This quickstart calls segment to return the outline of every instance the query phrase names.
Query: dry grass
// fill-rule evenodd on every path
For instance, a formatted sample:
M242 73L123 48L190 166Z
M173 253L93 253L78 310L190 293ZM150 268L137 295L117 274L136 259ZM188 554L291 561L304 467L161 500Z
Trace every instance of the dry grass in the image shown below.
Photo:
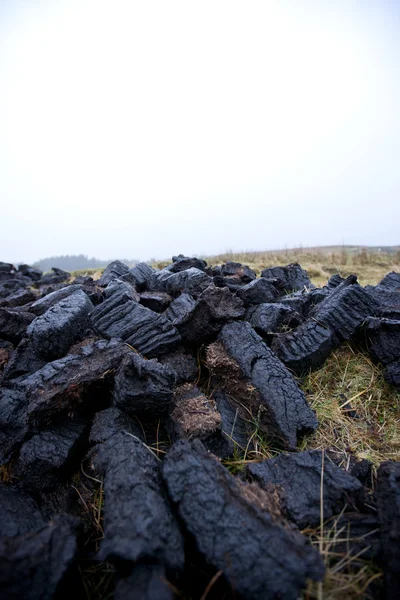
M326 573L323 581L318 583L310 581L303 595L303 600L353 600L358 599L363 600L376 598L370 586L382 585L383 573L378 567L365 557L365 550L355 555L349 552L347 548L351 542L357 542L362 538L351 538L346 528L338 524L339 519L338 516L314 530L304 531L313 545L317 546L324 560L326 568ZM364 539L368 544L368 536Z
M1 465L0 468L0 482L3 483L12 483L14 479L16 479L14 475L13 476L12 465L11 463L6 463L8 464Z
M312 448L331 449L342 455L344 467L352 456L358 459L368 459L376 465L385 460L392 459L400 460L400 422L399 405L400 395L384 381L382 366L373 364L369 356L350 344L346 344L334 352L319 370L309 374L304 380L302 386L312 407L316 412L319 422L319 426L316 432L302 441L300 449L304 450Z
M82 596L88 600L103 600L112 599L115 576L115 568L111 564L97 561L95 557L99 549L101 541L104 537L103 522L104 496L104 482L102 477L94 477L86 461L81 463L81 472L75 475L71 484L78 497L78 506L85 534L85 551L81 553L78 566L82 590Z

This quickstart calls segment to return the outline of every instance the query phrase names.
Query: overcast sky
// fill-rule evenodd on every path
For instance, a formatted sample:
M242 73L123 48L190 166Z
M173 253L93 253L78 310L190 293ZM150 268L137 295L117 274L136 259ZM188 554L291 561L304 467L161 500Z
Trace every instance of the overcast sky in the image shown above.
M396 0L261 0L224 1L80 0L0 0L0 260L32 262L50 255L82 253L98 257L163 258L179 252L213 254L221 251L335 244L391 245L400 243L400 3Z

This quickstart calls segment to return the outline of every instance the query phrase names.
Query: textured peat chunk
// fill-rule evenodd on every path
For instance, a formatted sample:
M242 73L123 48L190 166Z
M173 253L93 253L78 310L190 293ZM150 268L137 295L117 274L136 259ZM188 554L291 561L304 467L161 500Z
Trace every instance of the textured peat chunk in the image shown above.
M95 308L91 315L91 320L93 328L104 337L120 339L137 349L143 354L150 357L165 353L173 349L180 342L180 336L177 330L170 321L162 314L158 314L140 304L131 298L128 293L113 294L104 302Z
M155 269L146 263L140 262L130 269L130 273L135 281L135 286L138 291L142 291L146 288L147 282L155 271Z
M149 277L146 282L146 286L147 290L152 291L161 291L166 292L166 286L168 279L173 275L169 269L162 269L160 270L153 270L152 274Z
M204 395L196 385L188 383L178 387L175 391L172 403L170 408L169 423L169 429L173 440L199 438L207 445L208 439L217 437L221 441L221 429L222 419L215 402Z
M261 276L262 278L273 279L277 279L276 287L282 292L287 292L301 290L305 288L311 288L313 287L306 271L297 263L293 263L286 266L280 266L268 268L262 271Z
M158 313L164 312L168 307L172 301L171 296L164 292L144 292L140 294L140 298L139 302L144 306Z
M89 314L93 308L93 305L86 294L81 290L54 305L42 315L36 318L27 329L27 335L31 338L33 349L40 355L49 360L60 358L64 355L75 341L84 334L89 324Z
M281 490L283 498L283 503L288 518L301 528L318 526L320 522L322 451L312 450L313 451L299 452L290 454L283 453L274 458L248 465L247 471L254 480L265 489L269 489L273 486ZM323 468L323 518L326 519L341 512L347 504L349 509L357 503L363 488L361 482L346 471L338 467L325 456Z
M199 369L198 362L194 356L182 350L178 351L162 356L159 360L160 363L173 369L176 375L176 384L179 385L197 380L199 375Z
M39 316L43 314L52 306L62 300L82 289L82 285L75 284L71 284L60 289L47 294L33 303L29 305L28 309L33 315Z
M212 282L211 278L203 271L193 267L186 270L171 274L169 278L166 281L166 289L167 293L174 295L183 291L188 293L195 297L199 296Z
M17 447L23 440L28 430L26 414L27 406L27 402L25 394L12 390L0 388L0 465L7 463L12 457L13 453Z
M391 309L400 307L400 292L383 286L372 286L366 285L365 289L371 298L372 297L379 306L378 310L383 308L387 308Z
M68 272L58 268L52 267L53 274L48 273L48 274L43 275L40 279L35 281L36 288L43 285L50 285L57 284L65 282L70 278L71 274Z
M112 281L128 274L129 274L129 267L125 264L118 260L116 260L109 264L104 271L98 282L99 286L106 286Z
M222 276L222 266L218 265L215 266L206 268L205 271L209 276L214 278L215 277Z
M213 279L213 283L215 287L222 288L227 288L233 293L235 293L242 287L247 284L242 282L240 278L236 277L232 277L214 276Z
M157 417L166 412L171 401L176 378L175 372L170 367L160 364L156 359L148 360L135 353L131 353L124 358L115 378L115 384L113 394L115 405L119 408L133 414L145 414Z
M79 284L83 285L90 286L96 285L92 277L88 275L79 275L73 280L72 284Z
M304 395L292 375L283 364L271 351L247 322L235 322L224 326L218 338L219 342L209 347L207 357L207 363L216 379L221 381L221 388L245 407L244 418L249 418L249 413L259 418L262 429L279 445L291 449L296 447L297 436L317 428L317 420Z
M0 299L7 299L11 295L17 292L26 288L25 284L17 280L13 280L9 282L5 281L0 281Z
M175 273L192 268L195 268L204 271L207 266L206 261L194 257L192 258L183 256L182 255L172 257L173 263L171 266L171 272Z
M23 337L28 327L35 317L30 313L21 311L14 309L0 308L0 339L11 342L16 345Z
M227 450L226 455L229 456L233 454L235 449L238 448L243 451L253 450L253 444L251 440L251 436L254 431L254 427L251 422L245 420L239 413L239 407L235 403L228 395L218 389L213 395L218 410L221 416L221 425L222 433L227 444Z
M29 289L21 288L0 301L0 307L12 308L15 307L22 306L37 299L37 295L33 291Z
M142 563L137 563L128 577L120 578L117 582L114 593L114 600L174 600L175 596L171 588L168 584L167 578L164 566L156 563L150 565L147 561Z
M176 327L187 320L192 312L196 304L195 300L189 293L183 293L171 303L169 307L164 314Z
M263 303L273 302L277 298L279 294L274 285L265 279L262 278L254 280L237 290L237 296L242 299L245 306L262 304Z
M50 422L63 411L71 413L83 404L86 409L94 410L96 406L104 395L109 393L111 377L125 355L131 352L127 346L115 340L108 341L102 340L81 347L78 352L49 363L38 371L22 380L15 381L14 388L25 397L27 405L26 413L29 423L33 425Z
M237 262L229 261L225 264L221 266L221 275L228 278L233 277L239 280L243 283L249 283L257 277L255 272L247 266Z
M373 463L366 459L358 461L354 459L353 461L350 461L349 468L350 473L360 481L367 488L371 489L373 486L374 480L372 468L373 467Z
M16 271L16 269L14 265L10 263L0 262L0 281L3 279L7 279L14 275Z
M124 412L115 407L111 407L99 412L95 415L90 432L89 440L90 444L96 444L104 442L117 433L124 432L134 435L140 439L143 437L143 432L140 426L136 421L132 419Z
M388 461L381 464L378 470L376 496L377 501L378 517L381 527L381 545L385 579L386 595L387 600L397 600L400 587L400 462Z
M256 503L248 501L240 483L211 455L205 449L199 440L177 442L166 456L163 465L163 475L168 487L169 494L188 532L194 539L198 550L204 557L206 562L217 570L221 570L232 589L233 595L250 600L285 598L298 598L308 578L320 579L324 572L322 561L317 551L309 545L301 534L287 529L275 521L265 508L261 509Z
M140 296L137 292L134 285L128 281L124 281L120 279L114 279L105 287L104 292L104 297L107 299L111 297L117 298L120 297L121 301L127 297L138 302L140 298Z
M263 336L269 336L277 333L288 327L297 327L302 321L300 314L290 307L280 303L263 303L247 310L246 319L256 331L258 333Z
M384 373L384 377L386 381L400 391L400 359L395 361L386 367Z
M4 598L23 598L27 600L51 600L63 583L73 565L77 547L76 537L78 522L75 518L66 515L55 517L54 521L31 533L17 537L0 539L0 589Z
M396 272L390 272L380 281L378 285L386 288L391 290L400 292L400 273Z
M331 291L332 290L339 286L339 285L345 281L346 280L337 273L330 277L327 283L326 288Z
M378 304L371 297L357 282L351 285L340 284L322 303L318 304L313 313L313 318L320 324L330 328L334 336L334 341L339 344L349 339L357 330L362 324L368 316L372 316L378 308Z
M188 344L197 346L210 340L221 328L224 323L229 320L242 318L244 314L243 302L238 298L232 295L230 291L226 288L217 288L211 285L201 294L197 301L187 313L185 317L181 314L180 318L175 320L174 323L181 335L183 341Z
M274 338L271 347L276 356L290 369L298 375L302 375L306 373L311 369L315 369L321 367L330 354L334 346L333 339L333 335L330 329L319 324L313 320L308 320L293 331L288 333L280 334Z
M2 385L10 386L13 379L31 374L45 366L46 360L38 355L33 348L31 340L24 338L13 351L5 368L3 374L1 381Z
M325 288L318 288L308 292L302 291L297 291L282 297L279 299L279 303L289 307L293 310L297 311L303 318L307 318L316 305L323 301L331 293Z
M2 380L2 376L3 372L6 367L14 348L11 342L4 341L0 340L0 383Z
M8 485L0 484L0 511L1 515L0 524L0 538L20 536L38 529L45 525L44 517L33 499L19 490Z
M86 423L82 421L68 421L34 435L22 445L15 467L16 473L20 477L23 486L35 491L48 490L55 487L64 481L80 463L85 444L85 435Z
M30 266L25 264L22 264L18 266L18 272L25 276L26 276L35 281L39 280L42 276L43 275L42 271L41 271Z
M100 545L99 560L113 561L118 566L127 561L138 561L142 559L158 562L172 569L182 569L184 561L183 539L163 486L160 470L160 463L154 455L140 440L124 431L113 435L106 441L94 447L90 453L95 471L104 474L105 503L104 508L104 538Z
M386 365L396 360L400 359L400 320L394 320L370 317L367 321L366 326L366 335L369 342L369 351L374 359Z

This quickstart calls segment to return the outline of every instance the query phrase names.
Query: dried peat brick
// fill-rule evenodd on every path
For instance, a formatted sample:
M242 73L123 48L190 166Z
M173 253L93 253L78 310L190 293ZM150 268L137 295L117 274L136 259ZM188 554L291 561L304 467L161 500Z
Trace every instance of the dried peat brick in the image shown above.
M283 453L276 457L246 466L246 470L250 477L266 490L272 486L277 488L281 491L284 510L288 518L300 528L319 526L321 516L321 472L323 466L323 519L328 519L333 515L338 514L347 506L348 511L357 506L357 502L363 489L360 481L330 461L328 457L324 457L324 465L322 461L322 450L312 450L303 452L291 453Z
M24 442L20 450L18 459L15 464L15 474L20 477L23 486L33 491L50 490L63 482L80 464L85 446L87 423L83 421L66 421L61 424L52 427L32 436L28 441Z
M17 345L25 334L28 327L35 318L33 314L16 309L0 308L0 340L8 341L16 345Z
M44 517L37 504L30 496L20 490L5 484L0 484L0 510L1 514L0 525L0 539L5 538L11 538L24 535L27 533L40 529L46 524Z
M393 386L400 391L400 359L389 364L386 368L384 372L384 377L387 382L388 383Z
M400 587L400 462L390 461L385 461L379 466L377 476L376 498L377 502L378 517L380 525L380 535L382 554L382 563L384 568L385 584L385 598L388 600L394 600L398 598L398 594Z
M117 407L132 414L146 414L150 416L157 417L166 412L172 399L176 376L172 368L167 365L163 365L154 359L148 360L135 353L131 353L122 360L121 365L115 377L115 382L113 394L114 402Z
M57 515L53 521L32 532L16 537L0 538L0 592L3 598L23 598L27 600L51 600L63 584L74 565L74 561L77 550L77 529L79 523L77 519L68 515ZM69 590L64 588L64 594Z
M314 369L321 367L329 356L334 347L333 335L330 329L321 325L317 321L309 320L297 327L294 331L277 335L272 342L271 349L282 362L291 370L299 376L303 375Z
M260 426L275 443L288 449L295 449L297 442L297 437L317 428L317 420L304 395L290 372L268 347L247 322L234 322L224 326L220 333L217 343L209 347L207 355L207 363L213 374L221 383L221 389L237 400L238 406L245 405L247 414L240 413L246 418L250 414L259 419Z
M80 290L55 304L43 314L34 320L27 329L27 335L31 338L34 351L39 355L50 361L61 357L66 354L71 345L76 341L85 333L89 323L89 314L93 309L93 305L86 294Z
M182 350L177 350L159 358L160 363L173 369L176 375L176 384L180 385L184 383L196 381L199 376L199 366L198 361L194 356L183 349Z
M296 312L292 307L276 302L278 303L264 303L249 308L246 313L246 319L261 337L271 336L287 328L293 328L299 326L303 319L300 314Z
M292 291L301 290L305 288L309 289L313 287L309 278L305 270L297 263L293 263L286 266L271 267L263 270L260 277L272 280L276 280L276 287L282 292L287 294Z
M245 285L237 290L236 294L243 302L244 306L258 305L260 304L272 302L278 298L279 292L273 284L265 279L262 278L256 279Z
M91 458L94 470L104 475L105 504L104 509L104 538L100 544L99 559L114 562L119 569L128 561L133 562L144 560L157 562L171 569L183 569L184 559L183 538L164 489L160 471L160 461L138 438L125 431L112 434L109 438L93 447L91 451Z
M245 313L242 301L238 298L232 295L230 291L226 288L217 288L211 285L201 294L197 301L193 304L191 309L186 311L186 316L181 315L179 319L174 321L184 343L190 346L198 346L209 341L214 336L219 332L224 323L233 320L242 318ZM189 309L189 302L185 300L185 304Z
M165 458L163 465L163 475L171 498L182 521L207 564L222 572L231 588L233 595L251 600L282 598L297 598L309 579L321 579L324 572L323 563L317 551L308 544L302 535L283 526L273 518L266 508L262 509L248 500L244 486L229 473L217 459L207 452L199 440L176 442Z
M180 338L179 332L163 314L158 314L138 303L127 293L112 294L105 302L94 308L91 317L93 329L108 339L115 338L120 339L150 358L169 352L179 344Z
M366 323L365 334L367 338L369 346L369 351L373 359L381 363L385 366L399 359L400 359L400 320L395 320L382 318L370 317Z
M92 425L90 432L89 439L90 444L98 444L106 441L113 435L124 431L141 439L143 438L143 431L137 421L131 418L124 412L115 407L111 407L96 413Z
M357 283L345 285L346 281L341 284L322 302L316 306L312 316L318 323L330 329L334 335L334 340L337 345L349 339L355 334L357 330L369 316L373 316L378 307L377 302Z

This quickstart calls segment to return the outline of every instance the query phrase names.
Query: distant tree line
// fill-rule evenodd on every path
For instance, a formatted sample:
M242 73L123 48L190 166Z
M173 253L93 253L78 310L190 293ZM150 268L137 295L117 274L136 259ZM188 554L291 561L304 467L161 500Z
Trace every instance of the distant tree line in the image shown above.
M106 260L102 260L95 258L89 258L85 255L82 254L78 255L69 255L57 256L41 259L34 264L33 266L45 272L50 271L53 266L67 271L71 271L87 269L103 268L115 259ZM125 259L120 259L123 263L130 265L134 264L138 261Z

